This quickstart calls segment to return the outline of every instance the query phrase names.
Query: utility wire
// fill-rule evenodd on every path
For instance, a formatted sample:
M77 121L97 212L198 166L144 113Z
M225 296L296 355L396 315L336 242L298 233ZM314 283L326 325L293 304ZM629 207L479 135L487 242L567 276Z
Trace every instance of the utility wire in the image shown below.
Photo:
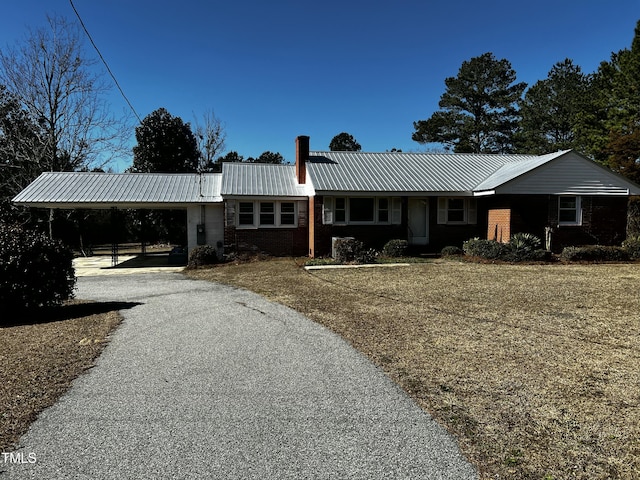
M126 102L140 123L142 123L141 119L137 112L127 97L103 56L95 43L73 3L73 0L69 0L72 8L81 25L94 48L98 54L102 62L105 66L107 70L114 82L119 91Z

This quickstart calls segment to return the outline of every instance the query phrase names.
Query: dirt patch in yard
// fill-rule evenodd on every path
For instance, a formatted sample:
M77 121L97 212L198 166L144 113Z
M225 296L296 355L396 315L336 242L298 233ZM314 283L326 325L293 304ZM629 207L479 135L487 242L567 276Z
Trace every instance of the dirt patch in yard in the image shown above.
M482 478L537 479L640 479L640 298L636 288L640 281L640 264L574 265L483 265L453 261L439 261L393 269L368 269L305 271L292 259L226 266L189 272L189 276L245 287L289 306L338 333L375 362L457 438L463 452L479 468Z
M90 303L75 301L58 308L36 311L26 314L3 313L11 318L3 317L3 325L11 324L0 329L0 406L0 453L16 448L19 437L24 434L41 411L53 404L69 387L73 379L92 366L108 340L110 334L122 320L117 311L128 305L115 303Z

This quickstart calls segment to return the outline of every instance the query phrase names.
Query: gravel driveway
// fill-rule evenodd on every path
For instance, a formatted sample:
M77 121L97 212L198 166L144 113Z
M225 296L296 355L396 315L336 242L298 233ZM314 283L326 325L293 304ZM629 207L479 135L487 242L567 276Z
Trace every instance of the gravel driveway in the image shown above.
M203 478L312 479L476 479L478 474L459 452L454 440L379 370L337 336L295 312L247 291L211 283L191 280L177 273L79 278L78 298L130 302L130 308L122 311L125 319L93 369L80 377L58 403L44 412L21 442L22 464L0 460L1 479L159 479Z

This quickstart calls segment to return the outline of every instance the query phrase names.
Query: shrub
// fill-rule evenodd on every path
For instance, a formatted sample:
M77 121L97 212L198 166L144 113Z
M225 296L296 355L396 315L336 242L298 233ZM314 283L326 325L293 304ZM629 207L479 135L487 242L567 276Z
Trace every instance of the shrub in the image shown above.
M218 261L218 256L215 247L208 245L201 245L196 247L190 252L188 260L187 268L198 268L203 266L216 264Z
M632 236L627 238L622 244L623 249L627 252L631 260L636 260L640 259L640 235L638 236Z
M629 253L623 247L594 245L593 246L565 247L560 256L562 260L569 261L625 261L629 259Z
M443 257L452 256L456 256L464 254L464 251L460 248L456 246L445 246L441 251L441 256Z
M517 233L512 235L508 245L511 251L506 254L507 259L511 261L520 261L535 260L544 255L544 250L540 250L541 240L535 235L528 233Z
M513 249L525 251L531 251L535 250L539 248L541 244L541 240L536 236L532 234L528 233L517 233L513 235L512 234L509 244Z
M527 233L517 233L512 236L509 242L505 244L492 240L487 240L476 238L471 239L463 243L463 249L464 253L471 256L475 256L487 259L497 259L510 262L533 261L546 261L551 259L551 254L545 250L540 249L541 241L537 236Z
M361 264L372 263L375 261L376 253L374 249L366 249L363 242L349 238L347 239L340 239L336 241L336 260L340 263L356 263Z
M493 240L489 240L474 238L463 242L463 250L466 255L479 257L487 259L498 259L505 256L507 254L509 247L502 243Z
M58 305L72 297L76 279L73 267L73 253L59 241L50 239L45 235L13 225L0 222L0 306L12 310Z
M383 250L383 255L389 257L401 257L405 256L409 245L407 240L399 239L394 239L389 241L384 245Z

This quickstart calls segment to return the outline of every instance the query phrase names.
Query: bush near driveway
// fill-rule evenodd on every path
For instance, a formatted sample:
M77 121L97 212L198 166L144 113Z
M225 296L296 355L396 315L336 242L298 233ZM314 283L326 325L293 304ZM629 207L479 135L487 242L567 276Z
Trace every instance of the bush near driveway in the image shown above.
M50 239L43 234L21 228L21 227L0 222L0 304L9 311L37 307L58 305L72 297L76 279L72 263L73 253L59 241Z
M208 245L201 245L196 247L191 251L189 255L187 267L190 268L197 268L218 263L218 256L215 247Z

